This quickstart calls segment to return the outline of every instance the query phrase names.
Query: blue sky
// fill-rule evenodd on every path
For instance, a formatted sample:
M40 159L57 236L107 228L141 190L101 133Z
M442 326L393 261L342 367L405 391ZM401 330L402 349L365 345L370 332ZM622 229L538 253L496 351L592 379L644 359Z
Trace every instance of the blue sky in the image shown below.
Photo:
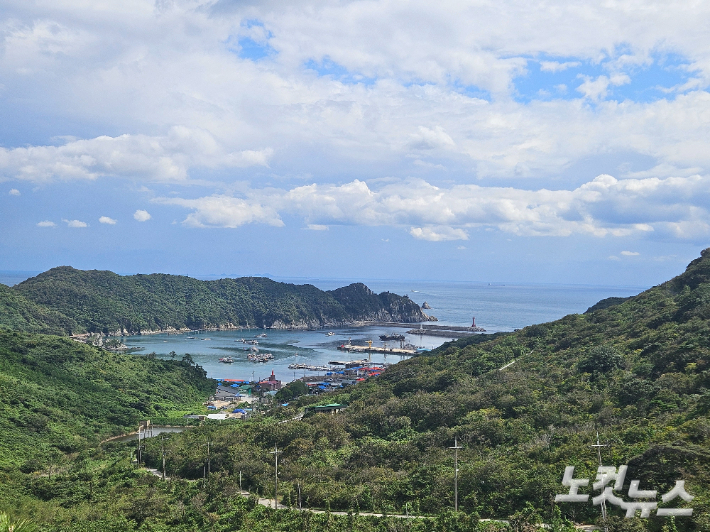
M710 9L703 5L678 6L671 12L657 2L592 6L555 2L535 7L526 2L346 2L141 1L80 3L7 1L0 22L0 270L43 270L61 264L126 272L167 272L201 276L267 274L281 277L386 278L649 286L675 275L708 244L710 233L710 93L710 45L706 36Z

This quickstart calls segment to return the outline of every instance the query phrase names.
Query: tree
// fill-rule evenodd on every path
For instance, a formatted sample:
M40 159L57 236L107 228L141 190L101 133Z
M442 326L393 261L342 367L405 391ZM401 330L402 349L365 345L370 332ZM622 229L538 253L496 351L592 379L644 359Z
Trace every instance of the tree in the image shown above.
M618 368L623 367L623 358L613 347L606 345L598 346L591 349L588 354L579 364L579 370L582 372L595 374L606 373Z

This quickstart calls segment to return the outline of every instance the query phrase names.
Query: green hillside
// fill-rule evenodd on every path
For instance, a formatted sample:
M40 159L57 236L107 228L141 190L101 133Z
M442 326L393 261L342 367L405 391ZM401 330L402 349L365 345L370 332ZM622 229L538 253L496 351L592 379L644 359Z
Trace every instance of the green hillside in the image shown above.
M47 334L65 334L77 328L76 322L60 313L28 300L20 294L5 285L0 284L0 327L5 327L14 330Z
M149 466L160 466L164 444L169 483L130 467L128 448L119 446L75 455L85 442L119 428L127 420L167 411L158 405L179 403L178 390L150 381L161 375L199 397L201 374L190 364L169 364L139 357L112 355L59 338L4 333L0 359L11 368L0 382L3 455L22 456L5 462L5 471L18 466L28 474L12 477L12 489L0 494L0 505L20 507L16 514L49 524L47 530L249 531L253 530L366 531L491 531L506 527L477 518L509 519L511 532L532 532L535 523L551 523L553 532L571 531L565 520L600 524L600 507L587 503L554 503L555 495L569 491L560 483L566 466L575 465L575 478L595 479L598 463L594 445L599 437L604 466L629 465L625 483L617 495L628 502L630 480L640 480L640 490L658 490L657 502L681 479L694 499L690 503L678 499L660 506L693 508L692 517L623 519L624 511L609 504L609 532L699 532L710 528L710 252L706 250L682 275L627 300L606 301L583 314L528 327L511 334L479 335L443 345L434 352L396 364L378 377L327 396L304 396L244 423L209 423L165 440L147 440L144 456ZM279 447L279 494L282 503L296 505L299 493L304 506L353 512L422 513L437 516L432 522L338 516L267 510L239 496L239 486L264 496L274 492L274 446ZM47 480L30 473L47 453L21 455L34 440L67 459L66 472ZM336 402L348 405L340 414L296 416L306 406ZM362 290L356 286L330 295L343 307L352 304L363 309ZM459 442L459 517L452 516L454 467L451 446ZM95 417L73 419L86 403L96 404ZM54 384L41 388L60 367L56 397ZM208 440L211 474L204 480ZM131 386L124 386L116 375L130 375ZM145 374L144 364L166 364ZM22 390L13 379L33 386ZM579 492L597 495L589 486ZM63 353L74 353L65 365ZM192 393L182 392L187 404Z
M388 293L374 294L364 285L358 284L325 293L314 286L282 283L259 277L202 281L188 277L161 274L122 276L106 271L83 271L60 266L23 282L10 289L29 302L48 308L69 318L64 328L67 332L130 333L153 330L234 326L279 327L316 327L356 321L391 321L418 322L426 319L420 308L408 298Z
M598 461L593 445L599 432L604 465L629 465L625 489L631 480L640 479L642 489L656 489L661 497L681 479L695 499L689 504L678 499L663 506L694 507L693 517L676 518L677 530L710 530L710 253L707 249L682 275L637 296L607 307L488 339L478 336L447 344L430 355L404 361L388 369L382 376L330 397L307 398L274 411L274 417L290 418L298 408L315 401L347 403L349 407L339 415L313 415L300 422L248 424L236 431L226 426L212 430L214 470L233 476L241 470L250 489L266 493L272 487L273 446L283 449L279 474L284 501L293 500L298 486L309 506L397 512L412 510L436 514L453 506L453 456L449 448L456 439L464 447L459 453L459 502L463 511L489 518L506 518L527 509L526 519L553 520L555 494L568 492L560 483L566 465L575 465L577 478L595 478ZM193 443L206 436L197 431L171 440L170 466L175 474L189 478L199 476ZM623 511L610 506L611 530L659 530L669 522L664 518L622 520ZM561 513L578 522L595 522L600 508L587 504L560 503ZM158 457L155 445L150 456Z
M189 410L200 404L214 389L214 381L206 378L203 370L186 362L163 361L148 357L114 354L61 337L21 333L0 329L0 471L10 471L19 467L28 472L42 469L53 459L96 445L100 439L134 430L141 419L182 417L183 410Z

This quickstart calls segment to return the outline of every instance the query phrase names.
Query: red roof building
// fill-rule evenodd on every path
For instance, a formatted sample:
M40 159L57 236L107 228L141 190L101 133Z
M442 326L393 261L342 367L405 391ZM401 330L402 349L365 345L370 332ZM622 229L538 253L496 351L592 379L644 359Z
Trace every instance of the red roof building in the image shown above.
M275 391L281 389L282 385L281 381L276 379L273 369L272 372L268 379L259 382L259 387L271 391Z

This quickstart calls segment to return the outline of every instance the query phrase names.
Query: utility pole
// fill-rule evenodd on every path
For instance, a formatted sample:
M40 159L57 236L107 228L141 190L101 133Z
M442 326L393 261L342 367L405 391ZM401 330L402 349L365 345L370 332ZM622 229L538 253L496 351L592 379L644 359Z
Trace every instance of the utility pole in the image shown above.
M137 455L138 467L140 467L142 455L141 450L142 449L141 442L141 425L139 425L138 432L138 442Z
M274 508L277 509L278 507L278 456L282 451L278 450L277 446L275 446L275 450L269 453L275 455L275 493Z
M454 450L454 464L455 468L454 487L454 506L455 512L458 512L458 485L457 487L458 479L458 450L463 448L460 446L458 446L457 440L455 437L455 445L449 448Z
M208 439L207 444L207 473L208 477L211 472L211 464L210 447L210 443L211 443Z
M166 456L164 445L164 443L165 437L161 435L161 442L162 464L162 472L163 474L162 477L164 481L166 478L166 460L165 456Z
M597 443L590 446L597 449L598 456L599 466L602 466L601 452L601 448L609 445L607 444L600 444L598 430L597 433ZM605 500L602 500L601 505L602 515L604 523L604 528L605 532L608 532L607 519L606 507Z

